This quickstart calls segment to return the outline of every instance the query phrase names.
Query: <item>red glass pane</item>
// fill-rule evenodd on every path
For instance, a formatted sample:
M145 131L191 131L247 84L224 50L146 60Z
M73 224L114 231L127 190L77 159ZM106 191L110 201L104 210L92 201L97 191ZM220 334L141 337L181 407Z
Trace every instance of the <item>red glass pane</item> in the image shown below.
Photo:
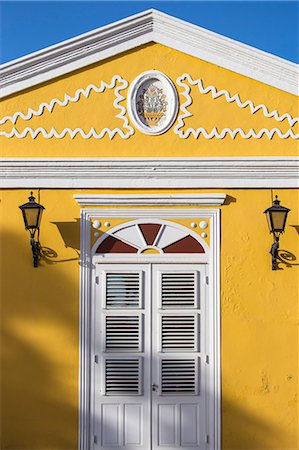
M152 224L148 223L150 224L140 224L139 226L147 244L148 245L153 245L153 244L158 233L161 227L161 225L159 224Z
M112 236L108 236L98 247L96 251L96 253L137 253L137 249L119 240Z
M163 249L164 253L205 253L205 252L202 246L196 239L191 236L187 236L169 245L164 248Z

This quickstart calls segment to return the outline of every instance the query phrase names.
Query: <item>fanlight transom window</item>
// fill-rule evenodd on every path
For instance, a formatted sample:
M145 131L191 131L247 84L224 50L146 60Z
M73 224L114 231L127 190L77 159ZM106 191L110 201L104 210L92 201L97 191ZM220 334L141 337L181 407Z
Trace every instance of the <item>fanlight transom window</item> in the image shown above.
M187 253L205 253L204 248L198 240L192 235L193 233L186 228L173 226L168 224L158 223L136 223L125 226L112 232L102 239L97 248L95 253L131 253L142 254Z

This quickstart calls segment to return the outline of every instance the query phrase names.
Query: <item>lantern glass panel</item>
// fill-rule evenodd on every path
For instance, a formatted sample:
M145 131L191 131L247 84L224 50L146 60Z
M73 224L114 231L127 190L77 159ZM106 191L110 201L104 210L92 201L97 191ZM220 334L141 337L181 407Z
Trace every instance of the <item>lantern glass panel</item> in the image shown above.
M27 208L24 210L24 214L26 218L26 228L35 228L39 227L40 220L41 216L40 212L40 208L36 207L37 208Z
M273 211L272 213L273 231L281 232L284 231L285 221L287 213L284 211Z
M266 214L268 225L270 233L273 231L273 227L271 213L270 214L268 210L266 213Z

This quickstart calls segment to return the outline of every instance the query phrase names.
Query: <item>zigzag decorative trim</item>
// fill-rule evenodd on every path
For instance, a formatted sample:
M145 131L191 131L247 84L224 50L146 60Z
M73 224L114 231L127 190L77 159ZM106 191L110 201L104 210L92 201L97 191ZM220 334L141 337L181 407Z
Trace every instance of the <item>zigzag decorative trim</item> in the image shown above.
M86 89L79 88L75 93L74 98L66 94L63 101L55 98L48 103L40 103L38 110L28 109L27 115L17 111L13 116L5 116L0 122L1 125L9 121L14 125L19 117L26 121L30 120L34 116L41 116L46 108L51 114L56 103L57 104L62 107L66 107L70 102L74 103L79 101L82 94L87 99L92 91L93 90L98 93L104 92L106 88L111 89L115 88L115 93L116 97L112 105L121 112L114 117L122 119L124 123L123 128L129 130L125 134L122 129L118 128L111 129L109 128L104 128L99 134L93 127L87 133L81 128L72 129L68 128L63 129L60 133L53 127L48 133L43 127L38 128L35 130L27 126L21 133L13 126L11 133L0 132L0 136L23 138L30 134L34 140L41 133L46 139L54 137L61 139L62 138L69 134L72 139L78 134L79 134L86 139L93 137L100 140L107 133L111 140L117 133L124 139L128 139L135 131L129 124L129 122L126 116L126 108L118 103L126 98L120 94L120 91L128 87L128 82L119 75L115 75L112 79L110 85L103 81L101 81L100 88L91 83ZM116 87L117 81L120 82L120 86Z
M192 128L188 128L185 132L181 129L185 126L184 118L194 116L186 108L192 104L192 98L190 94L191 88L183 80L187 79L190 85L194 86L198 85L199 91L203 94L212 93L212 98L215 99L224 96L227 102L230 103L236 102L238 106L242 109L249 106L252 115L261 109L265 117L270 118L274 118L276 121L281 122L285 119L287 119L291 127L292 126L299 121L298 117L293 118L290 114L286 113L279 115L278 111L269 112L268 108L263 104L255 106L251 100L247 100L243 103L238 94L231 96L227 90L223 90L217 91L215 86L204 87L201 79L193 80L190 75L185 73L177 79L177 84L180 86L185 88L181 95L185 96L186 102L181 105L180 110L184 113L178 117L178 123L174 129L174 133L179 135L180 138L186 139L192 134L196 140L201 134L206 138L210 139L215 137L222 140L228 133L233 140L238 134L243 138L260 138L265 134L270 140L276 134L283 139L290 137L294 139L299 139L299 134L295 134L290 128L285 134L277 128L269 129L264 128L256 132L252 128L246 133L243 129L239 128L234 129L224 128L220 133L215 126L210 132L201 127L196 129Z

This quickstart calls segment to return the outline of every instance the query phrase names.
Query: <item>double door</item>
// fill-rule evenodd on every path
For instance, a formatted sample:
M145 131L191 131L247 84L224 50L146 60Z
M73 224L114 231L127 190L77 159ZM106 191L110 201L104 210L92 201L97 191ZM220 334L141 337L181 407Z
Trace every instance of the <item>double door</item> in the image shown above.
M204 264L129 264L123 265L111 264L97 265L97 282L93 308L94 323L92 333L93 350L91 403L92 415L91 449L132 449L157 450L162 448L188 450L209 448L209 440L207 434L207 406L208 348L206 327L208 310L205 292L206 268Z

